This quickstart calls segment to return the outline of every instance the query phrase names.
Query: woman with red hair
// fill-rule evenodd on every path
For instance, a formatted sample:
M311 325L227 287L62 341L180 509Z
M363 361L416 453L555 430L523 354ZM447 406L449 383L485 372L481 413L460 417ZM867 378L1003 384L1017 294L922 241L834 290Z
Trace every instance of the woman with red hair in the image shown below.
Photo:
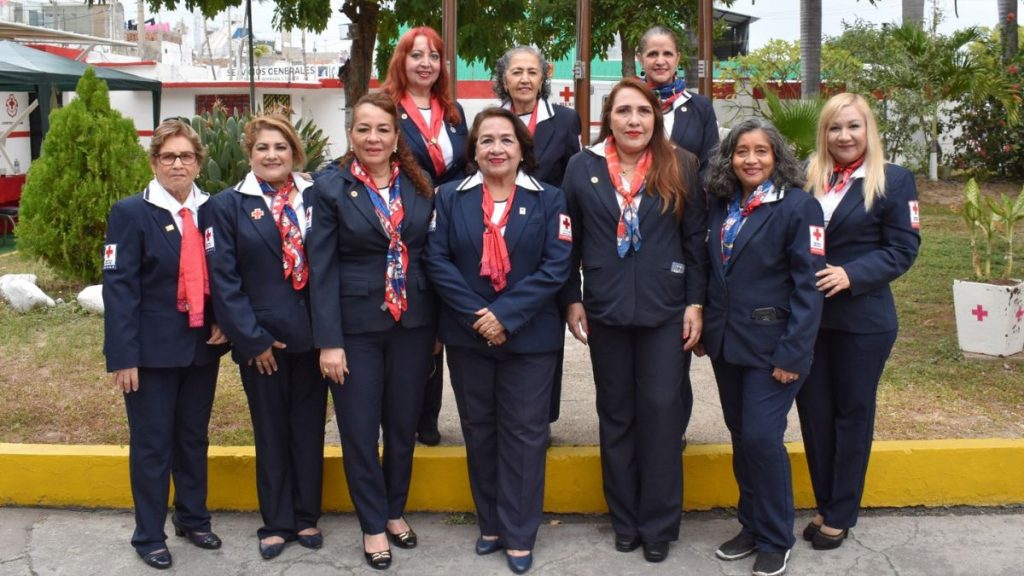
M391 97L398 107L402 137L419 165L426 172L434 186L463 179L465 175L467 127L464 111L449 92L449 74L443 63L444 46L441 36L430 27L417 27L409 30L399 40L389 64L386 79L381 89ZM432 370L428 377L417 434L419 441L427 445L436 445L441 441L437 423L440 410L443 379L443 351L437 345Z

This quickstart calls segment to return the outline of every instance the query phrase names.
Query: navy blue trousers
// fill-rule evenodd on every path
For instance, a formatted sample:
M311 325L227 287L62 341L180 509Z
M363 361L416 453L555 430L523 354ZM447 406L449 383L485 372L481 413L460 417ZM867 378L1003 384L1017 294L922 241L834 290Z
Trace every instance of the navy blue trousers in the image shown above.
M681 347L682 320L653 328L609 326L590 321L589 347L595 379L604 491L614 532L622 536L638 536L645 542L666 542L678 539L682 499L681 421L682 413L681 383L686 363Z
M808 378L796 399L808 464L818 510L829 527L845 529L856 526L871 449L876 408L876 391L887 359L895 342L897 331L874 334L855 334L842 331L821 329L816 339L814 361Z
M738 516L743 529L755 537L760 552L780 553L790 549L796 543L793 533L794 510L790 463L783 439L787 424L787 415L806 375L791 384L781 384L772 377L770 368L753 368L732 364L724 360L711 359L718 387L724 418L732 440L734 473L739 489Z
M430 373L436 328L432 326L409 329L396 325L387 330L345 335L345 352L349 372L342 386L331 382L331 387L343 450L343 462L350 495L363 533L378 534L385 531L387 519L397 520L404 515L411 480L415 438L422 407L426 375ZM380 432L383 427L383 461L378 448Z
M261 375L254 365L239 364L242 383L247 396L253 425L256 455L257 490L263 525L257 532L260 539L276 536L293 541L297 532L317 526L321 511L324 437L327 385L319 369L319 353L316 349L297 354L275 349L274 356L279 369L271 375Z
M433 355L422 403L422 407L416 432L431 432L437 430L439 414L442 406L442 401L444 374L444 351L443 346L438 353Z
M481 349L448 346L448 362L466 446L470 485L477 513L481 535L496 536L510 549L533 550L542 516L550 399L557 353L513 354L496 349Z
M208 428L220 363L215 361L206 365L195 365L179 368L138 368L139 390L124 395L129 426L129 466L136 525L131 543L142 556L165 547L166 536L164 532L171 477L175 486L174 503L175 517L180 526L191 531L210 532L210 515L206 506L207 490L207 476Z

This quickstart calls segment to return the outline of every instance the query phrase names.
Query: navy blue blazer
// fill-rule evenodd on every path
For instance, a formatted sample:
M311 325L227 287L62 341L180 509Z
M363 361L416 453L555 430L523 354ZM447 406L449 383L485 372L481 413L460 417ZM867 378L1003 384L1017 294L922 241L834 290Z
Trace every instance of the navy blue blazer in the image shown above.
M459 124L451 125L445 120L442 128L446 130L451 141L453 153L452 161L441 175L437 174L429 155L426 142L416 125L408 116L401 104L397 104L397 109L400 119L400 130L406 144L421 167L428 175L435 186L448 182L461 180L465 177L466 153L468 130L465 113L461 105L456 103L460 116Z
M538 116L534 136L534 155L537 161L537 167L531 174L536 180L561 188L567 164L570 158L580 151L580 136L581 126L579 117L575 110L559 105L554 105L543 99L539 99L537 104L538 108Z
M558 312L557 294L568 276L571 251L571 226L568 221L564 195L559 189L539 182L521 172L517 178L515 196L504 235L511 263L506 289L496 293L489 279L480 275L483 236L482 179L479 173L459 183L449 183L440 188L435 198L435 220L428 238L426 268L443 302L438 332L443 343L450 345L487 349L486 342L472 327L479 309L488 308L505 327L508 339L500 348L513 353L538 353L558 350L564 345L564 328Z
M707 286L707 254L705 246L707 215L704 190L698 179L698 162L694 155L682 149L676 149L686 188L683 216L678 221L673 211L662 212L663 201L653 189L644 194L639 207L639 224L643 243L640 250L619 258L616 249L616 232L621 210L617 203L617 194L610 180L602 142L575 155L570 161L564 181L565 190L574 227L573 270L561 297L562 306L583 301L588 318L608 325L654 327L681 320L686 305L704 303Z
M384 302L387 253L390 240L380 222L369 195L373 193L351 173L349 162L315 181L312 189L315 205L313 212L314 224L307 238L307 253L312 269L310 288L314 311L313 324L315 346L319 348L344 347L344 335L387 330L396 324ZM408 253L408 265L406 277L407 310L403 312L400 323L408 328L434 325L437 313L436 296L422 268L423 253L432 216L433 200L417 193L413 183L405 174L400 174L399 181L404 211L404 221L401 235Z
M701 173L706 169L710 151L719 145L719 136L717 120L711 100L705 96L688 92L689 98L682 96L674 102L672 114L674 118L672 129L669 139L697 156L699 160Z
M812 196L800 189L776 190L780 197L774 201L770 198L750 214L736 237L728 271L724 271L721 256L721 230L727 211L727 200L718 198L711 199L708 251L711 262L711 270L707 304L705 308L702 341L712 359L723 359L733 364L755 368L778 368L806 376L811 366L815 339L821 317L823 294L817 290L815 273L826 265L824 254L812 253L811 226L822 234L823 220L821 206Z
M239 363L246 362L269 349L275 340L286 344L284 352L299 353L312 349L313 343L308 297L308 286L298 291L293 288L291 277L285 280L282 269L281 235L251 171L243 181L214 196L209 203L208 215L213 239L207 246L207 257L214 307L222 329L232 343L234 360ZM312 202L308 189L311 184L300 176L292 176L302 193L308 231L310 209Z
M142 192L119 201L113 206L109 215L105 249L112 255L105 259L103 275L104 327L104 352L108 371L137 367L166 368L208 364L217 360L227 350L226 346L211 346L205 343L210 337L210 326L213 322L213 308L208 299L205 309L206 322L202 328L189 328L187 313L177 311L177 295L181 242L181 235L170 212L147 201L148 188ZM207 210L204 205L198 212L199 229L203 230Z
M890 283L907 271L916 259L921 239L919 231L912 223L911 214L918 209L915 180L912 173L896 164L886 164L886 191L883 197L875 200L869 213L864 208L863 179L856 179L835 210L826 229L827 260L829 264L843 267L850 281L850 288L826 299L821 324L822 328L841 330L853 333L877 333L896 330L898 322Z

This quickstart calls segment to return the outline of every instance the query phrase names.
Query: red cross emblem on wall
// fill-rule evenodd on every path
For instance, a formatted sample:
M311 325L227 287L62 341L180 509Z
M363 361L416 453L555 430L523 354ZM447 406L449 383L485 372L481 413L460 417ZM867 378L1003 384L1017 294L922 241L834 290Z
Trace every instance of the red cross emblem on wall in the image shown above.
M1016 313L1016 319L1018 323L1020 322L1023 317L1024 319L1024 308L1019 307Z
M12 118L16 116L18 112L18 100L13 94L9 94L9 95L5 101L5 108L8 116Z
M558 94L562 97L565 104L569 103L571 98L573 97L574 93L567 85Z
M979 322L983 322L985 317L989 316L989 312L983 308L981 304L978 304L975 308L971 310L971 314L976 316Z

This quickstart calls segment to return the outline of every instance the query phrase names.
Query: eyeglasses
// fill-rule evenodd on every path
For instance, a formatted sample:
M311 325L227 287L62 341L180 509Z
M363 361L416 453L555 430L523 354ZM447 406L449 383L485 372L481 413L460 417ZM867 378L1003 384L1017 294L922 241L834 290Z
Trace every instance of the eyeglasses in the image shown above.
M182 164L187 166L195 164L197 160L197 154L190 152L185 152L180 154L168 153L164 153L155 155L161 165L166 166L172 166L176 160L180 160Z

